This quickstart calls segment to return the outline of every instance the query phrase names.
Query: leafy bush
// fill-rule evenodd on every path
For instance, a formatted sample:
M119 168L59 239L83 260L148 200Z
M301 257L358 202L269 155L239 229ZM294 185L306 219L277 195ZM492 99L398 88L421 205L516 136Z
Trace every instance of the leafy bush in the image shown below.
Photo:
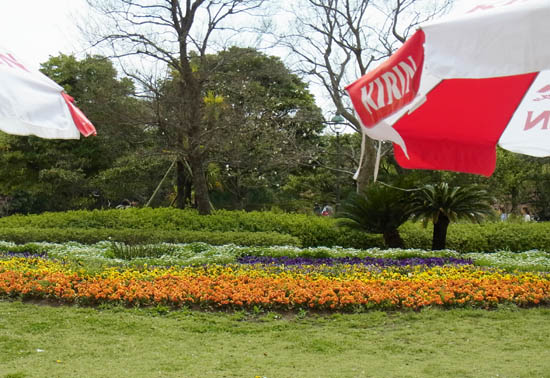
M104 240L109 240L131 244L143 244L161 242L183 243L204 242L215 245L232 244L247 246L292 245L307 247L332 247L337 246L362 249L375 248L384 248L384 241L381 234L370 234L352 230L339 229L336 225L336 219L325 217L269 212L217 211L208 216L199 216L195 211L166 208L153 209L149 208L138 209L133 208L122 210L71 211L62 213L45 213L40 215L12 216L0 218L0 239L22 243L34 241L66 242L71 240L89 244ZM480 224L454 223L448 228L447 248L461 252L488 252L506 250L518 252L532 250L550 251L550 223L487 222ZM419 224L407 222L398 229L406 247L426 250L431 248L433 226L423 227Z
M456 223L449 226L446 248L462 252L484 252L507 251L517 252L535 250L550 251L550 223L546 222L536 223L487 222L479 224ZM410 248L429 249L431 245L431 238L432 226L425 228L411 223L407 223L400 228L406 246Z
M44 241L59 243L74 241L87 244L91 244L106 240L124 243L132 245L165 242L180 243L205 242L214 245L234 244L248 246L290 245L299 246L300 242L296 237L270 232L220 232L198 231L167 231L155 230L111 229L51 228L40 228L21 227L17 228L8 228L0 229L0 239L14 242L19 244Z
M465 186L451 186L444 181L434 185L428 184L423 186L413 193L410 202L410 206L409 210L413 221L418 220L422 220L424 225L431 221L433 224L433 230L432 249L446 249L448 227L451 222L456 222L461 219L468 220L475 223L479 223L486 219L486 217L493 215L494 211L491 205L492 199L488 192L475 185Z
M119 229L147 230L135 234L151 233L155 230L170 231L191 231L212 233L207 240L196 239L191 241L208 241L212 244L220 244L224 238L219 241L211 242L212 238L216 239L214 233L237 232L288 234L292 236L290 244L297 245L296 238L302 246L352 246L360 248L383 247L384 243L380 235L365 234L357 231L349 231L343 232L337 228L333 219L325 217L269 212L252 212L219 210L208 216L200 216L195 210L182 210L171 208L131 208L122 210L71 211L59 213L45 213L38 215L16 215L0 219L0 229L29 227L33 229L94 229L100 231L107 228L113 235ZM90 237L84 238L93 242L104 239ZM242 245L257 245L250 242ZM61 241L75 239L55 239ZM177 241L172 238L164 241ZM259 245L266 245L262 241ZM146 240L152 239L146 236Z
M409 214L407 210L407 194L406 192L377 184L373 184L361 193L354 193L345 201L336 215L338 219L337 225L360 231L372 233L381 233L387 246L391 248L404 248L403 241L399 233L398 228L407 221Z
M158 248L152 245L134 245L122 243L112 242L112 248L113 256L120 259L129 260L141 257L160 257L166 252L163 248Z

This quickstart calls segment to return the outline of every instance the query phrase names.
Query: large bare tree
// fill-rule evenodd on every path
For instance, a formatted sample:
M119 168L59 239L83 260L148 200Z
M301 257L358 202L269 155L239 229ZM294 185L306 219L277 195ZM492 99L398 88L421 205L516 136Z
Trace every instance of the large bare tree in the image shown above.
M444 12L454 0L296 0L290 7L293 23L290 32L278 33L277 41L282 41L294 57L299 70L320 85L330 99L333 109L344 117L356 131L360 133L360 125L351 108L351 104L344 91L344 87L374 68L379 61L388 57L404 42L410 33L418 25ZM365 153L357 183L358 191L367 186L373 176L376 153L375 143L367 138L364 144Z
M210 214L210 203L205 173L206 151L204 147L211 132L205 125L204 83L208 80L209 74L201 69L203 60L208 54L216 51L222 38L230 38L236 30L228 21L233 20L237 23L245 21L250 26L250 17L243 17L261 8L265 0L87 0L88 4L97 12L100 18L94 25L95 45L112 48L111 56L121 58L138 56L142 59L165 64L172 73L171 77L176 81L177 97L170 106L174 117L170 118L172 131L169 135L177 140L171 142L178 146L178 153L190 166L198 211L202 214Z

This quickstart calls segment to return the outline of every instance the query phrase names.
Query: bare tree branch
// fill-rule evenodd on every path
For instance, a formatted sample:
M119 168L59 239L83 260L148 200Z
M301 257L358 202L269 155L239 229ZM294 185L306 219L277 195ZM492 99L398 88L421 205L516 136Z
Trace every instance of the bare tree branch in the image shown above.
M209 213L210 209L207 185L205 179L205 157L207 153L208 136L212 131L206 130L204 105L202 95L205 73L200 70L201 64L211 49L213 39L222 37L231 16L248 13L260 7L266 0L87 0L88 4L101 15L94 42L95 46L103 46L111 49L110 56L120 58L136 56L150 59L155 62L161 62L173 70L171 78L174 82L172 97L162 96L168 103L160 107L161 94L153 81L143 73L140 80L137 74L130 75L136 80L157 100L159 107L157 107L159 127L170 131L167 135L183 157L191 166L199 211L203 214ZM168 123L163 119L171 119Z

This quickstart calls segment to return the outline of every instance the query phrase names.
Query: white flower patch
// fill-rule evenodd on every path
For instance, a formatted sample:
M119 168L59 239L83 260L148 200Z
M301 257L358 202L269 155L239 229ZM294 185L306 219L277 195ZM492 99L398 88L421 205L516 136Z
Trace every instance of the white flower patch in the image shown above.
M211 264L224 264L237 262L238 257L247 255L281 257L279 256L298 257L330 257L334 258L355 257L393 258L395 259L417 257L427 258L432 257L447 257L471 259L476 265L490 266L510 270L533 270L550 272L550 253L536 250L518 253L507 251L501 251L493 253L460 253L451 250L429 251L414 249L385 249L375 248L363 250L351 248L338 247L326 247L300 248L292 246L248 247L239 246L232 244L217 246L201 243L189 243L185 244L169 243L152 244L147 246L152 249L157 248L159 252L156 257L142 257L126 260L113 258L113 243L109 241L104 241L91 245L87 245L74 242L62 243L51 243L43 242L20 245L10 242L0 241L0 253L44 253L50 258L66 261L81 262L85 264L108 266L156 265L165 266L177 266Z

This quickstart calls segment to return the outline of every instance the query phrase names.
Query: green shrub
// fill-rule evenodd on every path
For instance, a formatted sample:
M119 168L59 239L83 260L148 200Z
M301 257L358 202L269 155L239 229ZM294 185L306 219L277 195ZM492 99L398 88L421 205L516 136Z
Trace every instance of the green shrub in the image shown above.
M415 248L420 249L427 250L431 249L432 242L433 226L431 223L428 227L424 227L418 223L407 222L399 228L400 234L407 248Z
M45 213L38 215L16 215L0 219L0 229L28 227L35 229L39 228L50 229L94 229L99 230L108 229L110 233L122 229L156 230L169 231L195 231L216 233L221 232L270 233L287 234L299 239L299 243L304 246L352 246L360 248L380 247L384 245L379 235L371 235L356 231L343 231L337 228L332 218L295 214L268 212L252 212L219 210L208 216L200 216L195 210L182 210L171 208L160 208L156 209L146 208L131 208L122 210L71 211L56 213ZM210 235L210 240L216 236Z
M550 251L550 223L545 222L537 223L488 222L479 224L459 223L449 225L447 240L447 248L461 252L479 252L512 251L517 252L533 250ZM431 245L432 226L425 228L418 224L406 223L400 230L405 243L408 248L429 249Z
M110 240L131 244L166 242L182 243L201 242L217 245L232 243L245 246L296 245L305 247L334 246L363 249L378 247L384 249L384 242L381 235L337 228L334 218L275 212L252 212L219 210L208 216L199 216L195 210L182 210L171 208L133 208L122 210L71 211L60 213L45 213L40 215L12 216L0 219L0 239L22 243L33 241L63 242L72 240L90 244L103 240ZM550 223L487 222L481 224L455 223L448 227L447 248L462 252L485 252L505 250L516 251L525 251L534 249L550 251ZM432 240L432 226L424 227L420 224L408 222L398 228L406 248L430 249Z
M173 243L184 243L203 242L215 245L233 244L245 246L256 246L287 245L300 246L300 241L296 237L272 232L220 232L198 231L175 231L120 229L90 229L68 228L8 228L0 229L0 240L10 241L20 244L46 241L56 243L61 243L71 241L87 244L91 244L106 240L133 245L164 242Z
M113 242L111 250L113 255L113 257L126 260L129 260L141 257L152 258L157 258L167 253L164 249L158 247L150 244L146 245L134 245L122 243Z

